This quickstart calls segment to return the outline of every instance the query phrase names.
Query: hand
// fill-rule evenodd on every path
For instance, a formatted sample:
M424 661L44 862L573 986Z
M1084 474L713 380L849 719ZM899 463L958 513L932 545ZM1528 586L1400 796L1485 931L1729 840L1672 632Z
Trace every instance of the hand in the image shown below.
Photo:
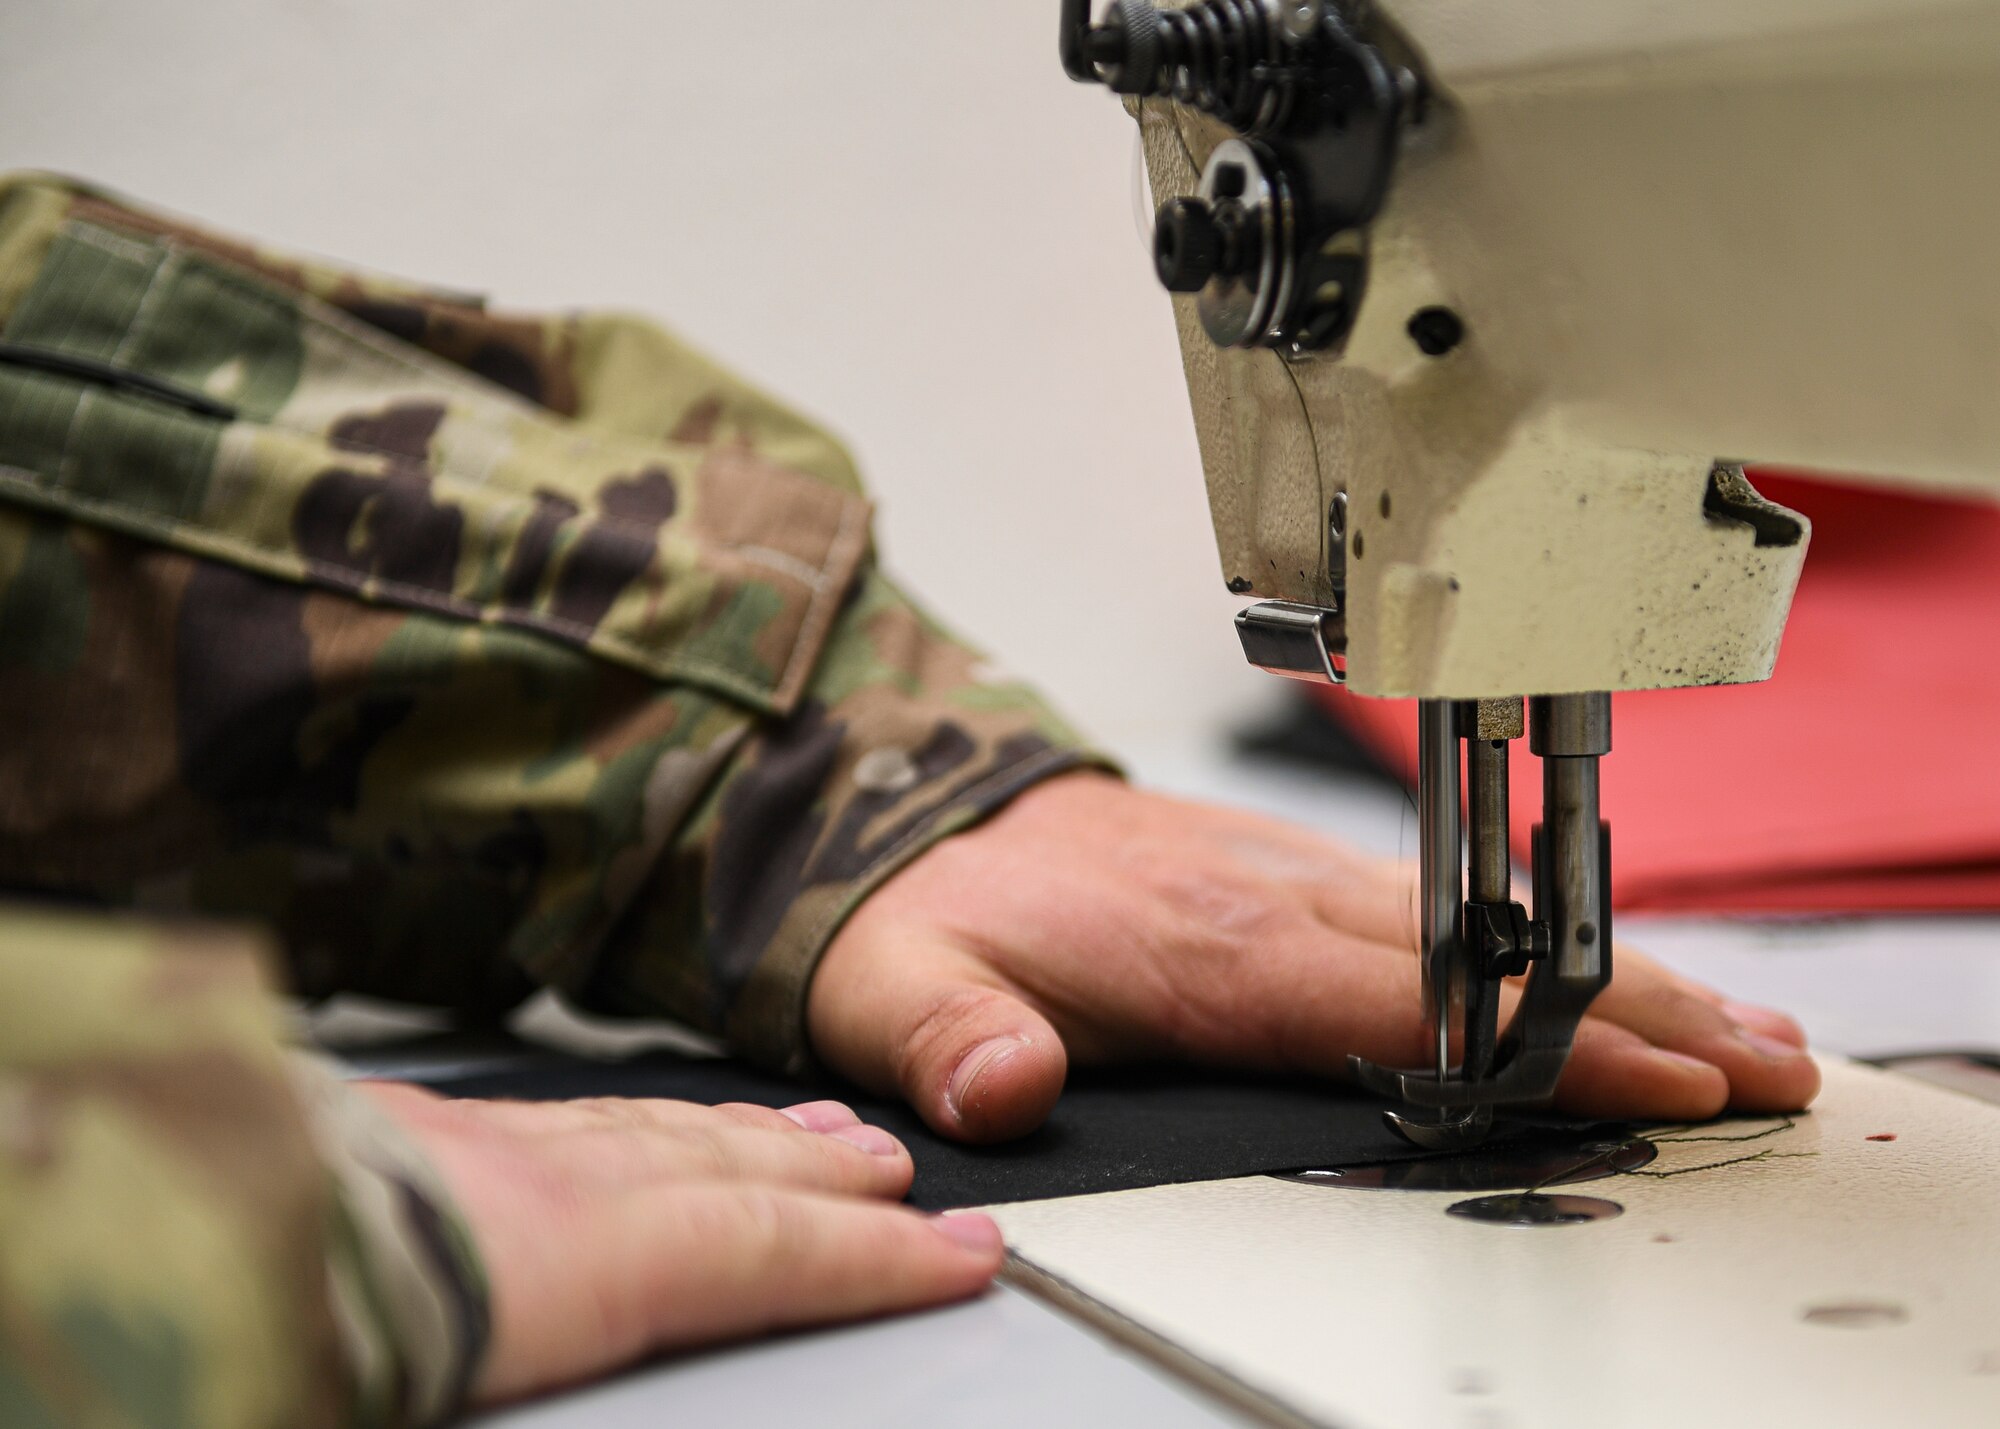
M808 1027L818 1056L865 1087L901 1094L941 1133L979 1142L1019 1136L1041 1123L1061 1090L1068 1062L1163 1057L1342 1076L1350 1052L1389 1065L1422 1065L1428 1057L1419 1002L1414 877L1407 868L1260 816L1155 796L1095 773L1067 775L1028 790L988 822L929 850L864 902L828 947L809 992ZM1723 1112L1797 1110L1815 1095L1819 1077L1797 1025L1780 1013L1735 1004L1619 946L1612 981L1581 1026L1555 1101L1576 1114L1694 1120Z
M426 1150L468 1218L492 1285L493 1337L474 1386L474 1399L489 1403L587 1378L645 1354L962 1299L989 1283L1003 1256L1000 1232L985 1215L929 1217L894 1204L909 1187L914 1168L902 1143L835 1102L819 1102L777 1111L746 1105L707 1107L658 1099L523 1103L444 1099L408 1085L359 1083Z

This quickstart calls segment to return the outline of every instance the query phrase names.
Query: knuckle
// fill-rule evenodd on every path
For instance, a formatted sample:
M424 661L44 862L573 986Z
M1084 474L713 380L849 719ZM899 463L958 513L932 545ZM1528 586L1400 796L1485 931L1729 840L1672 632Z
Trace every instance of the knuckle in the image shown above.
M770 1188L749 1188L738 1199L739 1228L751 1263L760 1274L775 1274L793 1271L811 1259L816 1242L811 1209L805 1201Z
M804 1129L798 1124L774 1109L750 1103L727 1103L714 1106L711 1110L736 1125L752 1129L791 1132L796 1132Z
M898 1155L877 1154L832 1136L815 1136L811 1138L815 1157L813 1169L816 1181L825 1188L839 1191L869 1193L902 1178L911 1164L906 1148Z
M739 1144L717 1127L695 1124L674 1129L672 1134L676 1143L678 1157L692 1174L727 1180L741 1179L746 1175L747 1166Z
M907 1034L901 1040L895 1056L895 1071L900 1084L912 1087L926 1070L947 1060L976 1031L999 994L985 987L963 986L943 990L921 1006Z
M1724 1032L1729 1029L1729 1019L1719 1008L1681 988L1664 982L1646 981L1630 987L1626 995L1627 1018L1641 1027L1666 1034L1677 1028L1697 1033Z
M911 1272L911 1263L917 1258L915 1242L911 1232L917 1225L916 1215L899 1207L882 1206L854 1219L842 1232L850 1243L848 1248L858 1263L868 1266L878 1285L885 1288L892 1287L905 1280Z
M718 1103L709 1109L737 1121L759 1125L792 1124L773 1109L752 1103L740 1102Z
M608 1127L625 1127L639 1124L645 1119L632 1102L626 1099L611 1097L589 1097L576 1100L570 1104L576 1111Z
M1157 899L1185 922L1198 941L1221 947L1234 947L1253 940L1296 913L1294 902L1280 887L1250 871L1193 860L1175 859L1153 870L1147 884Z

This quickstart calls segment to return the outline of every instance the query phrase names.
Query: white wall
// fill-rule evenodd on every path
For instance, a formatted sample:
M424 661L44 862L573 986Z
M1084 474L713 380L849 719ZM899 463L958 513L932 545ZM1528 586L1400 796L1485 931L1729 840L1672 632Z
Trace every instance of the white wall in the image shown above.
M1228 622L1168 309L1141 245L1134 130L1110 95L1067 82L1055 55L1056 0L543 0L0 0L0 164L65 169L242 232L419 279L488 292L508 306L612 304L651 312L837 427L858 451L881 503L881 538L891 564L950 619L1042 684L1094 733L1118 746L1172 740L1271 697L1270 681L1244 667Z

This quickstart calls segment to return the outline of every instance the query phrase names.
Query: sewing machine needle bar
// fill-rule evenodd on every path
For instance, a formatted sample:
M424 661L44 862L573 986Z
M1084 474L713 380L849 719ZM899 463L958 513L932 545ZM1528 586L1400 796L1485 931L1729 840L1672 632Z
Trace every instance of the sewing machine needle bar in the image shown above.
M1498 718L1483 718L1482 703L1500 706L1509 702L1468 702L1463 711L1467 766L1468 884L1470 902L1504 908L1512 899L1509 843L1509 740L1498 733L1508 722L1503 711ZM1499 985L1484 966L1472 966L1468 972L1465 995L1465 1027L1462 1077L1469 1082L1481 1081L1492 1072L1497 1034ZM1470 929L1461 929L1469 959L1479 948ZM1513 701L1512 724L1519 727L1519 701Z
M1553 970L1559 982L1592 997L1602 981L1609 954L1598 934L1603 909L1607 906L1599 810L1599 758L1610 750L1610 710L1608 694L1552 696L1537 700L1532 743L1543 760L1545 837L1548 845L1550 909L1535 912L1549 922Z
M1480 738L1475 727L1467 732L1467 785L1470 900L1475 902L1504 903L1511 898L1511 875L1508 836L1510 791L1507 740Z
M1551 956L1558 979L1586 986L1596 980L1602 955L1596 935L1595 920L1603 901L1600 883L1598 768L1595 756L1544 759L1544 807L1552 865Z
M1460 809L1460 750L1456 702L1449 700L1433 699L1419 702L1420 953L1423 999L1435 1046L1437 1080L1447 1081L1451 1068L1449 1039L1455 1008L1463 1006L1464 985L1459 924L1462 916L1464 859Z

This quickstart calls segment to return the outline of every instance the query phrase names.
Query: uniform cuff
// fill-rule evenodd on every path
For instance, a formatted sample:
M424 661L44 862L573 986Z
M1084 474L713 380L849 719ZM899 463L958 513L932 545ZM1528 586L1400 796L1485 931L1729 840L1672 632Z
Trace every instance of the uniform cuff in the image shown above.
M491 1324L488 1284L471 1236L442 1178L399 1127L320 1058L297 1053L292 1066L293 1083L314 1140L335 1181L335 1224L329 1240L328 1292L351 1377L355 1422L370 1425L420 1426L440 1423L458 1412L488 1346Z
M811 979L827 947L852 913L893 875L945 839L977 826L1027 789L1057 775L1086 768L1118 773L1108 757L1085 748L1051 745L1031 733L1001 744L993 764L908 824L898 838L882 846L843 883L815 885L792 903L732 1008L729 1026L730 1041L749 1059L801 1077L817 1070L808 1041L806 1008ZM860 772L865 778L869 756L863 755Z

